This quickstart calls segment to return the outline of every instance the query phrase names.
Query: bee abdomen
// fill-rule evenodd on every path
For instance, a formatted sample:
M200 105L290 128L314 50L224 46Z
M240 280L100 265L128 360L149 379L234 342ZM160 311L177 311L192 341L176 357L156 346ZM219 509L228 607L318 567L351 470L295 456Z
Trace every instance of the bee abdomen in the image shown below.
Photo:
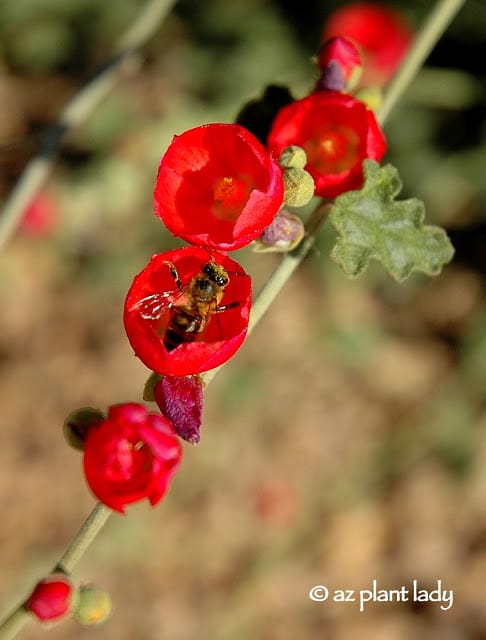
M195 340L197 334L203 330L204 326L203 317L188 310L184 309L180 309L175 312L166 329L164 340L164 345L168 351L172 351L181 344L191 342Z

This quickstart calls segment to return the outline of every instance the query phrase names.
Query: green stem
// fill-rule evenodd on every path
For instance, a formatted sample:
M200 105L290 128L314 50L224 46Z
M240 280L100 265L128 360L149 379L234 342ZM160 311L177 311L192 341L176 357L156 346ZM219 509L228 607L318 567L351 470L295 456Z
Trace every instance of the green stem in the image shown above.
M101 503L97 503L60 559L57 563L52 572L53 573L61 572L69 575L80 560L88 548L101 530L108 519L113 512Z
M22 604L14 609L2 622L0 626L0 640L10 640L14 638L29 621L31 619L31 615L26 610Z
M424 63L437 42L457 13L467 0L439 0L431 12L416 36L413 44L403 62L387 88L385 95L377 114L378 121L383 125L396 102L401 97Z

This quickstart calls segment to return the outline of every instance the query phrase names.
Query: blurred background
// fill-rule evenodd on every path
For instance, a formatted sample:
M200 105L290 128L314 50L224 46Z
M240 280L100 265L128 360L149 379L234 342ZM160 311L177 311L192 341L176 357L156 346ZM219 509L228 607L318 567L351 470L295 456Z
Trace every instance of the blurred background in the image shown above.
M486 638L486 309L484 300L486 183L485 74L486 3L469 0L430 58L426 68L386 123L390 162L397 166L404 183L403 196L423 198L430 222L446 226L456 248L456 259L435 280L417 276L400 286L376 266L356 281L346 279L329 257L334 231L326 226L313 253L287 285L259 326L206 392L201 444L185 447L185 458L166 500L154 510L145 505L133 506L126 517L114 516L75 573L76 579L97 583L111 591L115 607L113 618L98 631L84 630L69 620L49 632L51 638L157 639L172 640L353 640L480 640ZM289 87L295 97L305 96L317 79L313 61L325 20L345 2L317 0L181 0L83 126L69 132L49 180L0 257L0 362L1 454L0 600L3 611L18 601L52 565L95 503L82 478L80 456L64 444L61 426L73 408L139 400L148 371L133 355L120 322L125 292L152 254L178 245L152 213L152 192L159 159L174 134L207 122L233 121L241 107L271 83ZM143 0L1 0L0 5L0 198L4 201L64 105L111 55L115 43L144 7ZM334 589L369 589L374 578L382 589L409 587L415 578L426 589L437 589L437 579L454 592L454 606L444 613L437 603L374 603L361 614L356 603L312 603L306 594L315 583ZM253 276L256 291L279 260L247 249L235 254ZM432 3L424 0L383 3L399 10L413 29L422 23ZM41 630L33 624L21 633L26 640L40 637Z

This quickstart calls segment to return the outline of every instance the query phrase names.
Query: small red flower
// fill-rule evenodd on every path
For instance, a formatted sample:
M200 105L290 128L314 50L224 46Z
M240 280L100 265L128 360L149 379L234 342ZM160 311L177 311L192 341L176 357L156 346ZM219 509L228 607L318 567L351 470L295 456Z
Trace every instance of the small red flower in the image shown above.
M84 469L87 482L95 496L104 504L114 510L123 513L125 505L147 498L154 507L166 493L170 481L179 464L182 452L181 447L170 422L165 416L149 413L143 405L128 403L110 407L107 419L89 430L85 443L84 456Z
M147 367L162 375L184 376L199 373L216 367L228 360L241 345L247 332L251 302L251 280L239 264L227 256L196 247L184 247L153 256L142 272L136 276L125 300L124 321L126 333L135 353Z
M154 193L155 212L173 234L192 244L225 251L237 249L248 244L255 239L272 220L282 204L283 196L283 187L280 167L268 154L264 147L247 129L235 124L211 124L195 128L175 137L161 160Z
M31 612L42 622L56 620L64 616L70 611L73 598L73 587L68 578L63 575L52 575L38 582L29 598L25 606L27 610Z
M279 156L283 149L292 144L302 147L307 155L307 164L304 168L314 177L317 196L333 198L348 190L359 188L362 184L362 163L364 159L369 158L380 161L386 149L386 141L372 111L362 102L349 95L332 91L318 91L281 109L275 120L268 138L268 146L273 153Z
M412 30L402 14L392 8L369 2L355 2L344 6L336 10L326 21L323 32L323 41L336 36L341 36L353 40L361 49L364 61L364 70L361 82L363 86L371 84L381 86L387 82L393 74L410 46L413 36Z

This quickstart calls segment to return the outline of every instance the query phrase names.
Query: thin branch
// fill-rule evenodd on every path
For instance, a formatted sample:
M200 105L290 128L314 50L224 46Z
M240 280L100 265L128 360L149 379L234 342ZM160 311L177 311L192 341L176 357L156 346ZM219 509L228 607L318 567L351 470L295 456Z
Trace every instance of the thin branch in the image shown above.
M66 105L61 112L57 123L47 131L39 152L28 164L6 202L0 214L0 250L5 246L14 233L20 222L27 206L48 178L53 168L55 157L67 132L76 128L91 114L100 101L104 99L114 87L119 79L123 67L136 59L136 51L148 41L172 8L177 0L149 0L135 21L119 39L115 47L115 54L94 77Z
M69 575L81 559L87 549L106 523L112 513L112 510L98 502L93 509L64 553L53 569L52 573L62 572Z

